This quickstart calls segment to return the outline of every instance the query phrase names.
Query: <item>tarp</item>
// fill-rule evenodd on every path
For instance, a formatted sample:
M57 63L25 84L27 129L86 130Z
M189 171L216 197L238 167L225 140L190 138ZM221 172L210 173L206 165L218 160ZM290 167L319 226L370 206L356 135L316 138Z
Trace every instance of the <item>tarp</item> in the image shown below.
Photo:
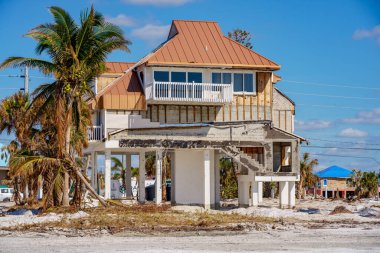
M316 175L320 178L350 178L352 171L335 165L333 166L331 166L323 170L316 173Z

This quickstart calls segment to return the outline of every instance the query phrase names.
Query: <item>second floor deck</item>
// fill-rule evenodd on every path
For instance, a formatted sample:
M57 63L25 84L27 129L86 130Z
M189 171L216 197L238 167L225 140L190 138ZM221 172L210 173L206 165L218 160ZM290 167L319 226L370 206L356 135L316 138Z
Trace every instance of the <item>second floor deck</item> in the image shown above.
M152 103L166 103L179 102L183 103L212 104L221 104L228 103L232 102L233 96L233 89L231 84L202 83L188 82L164 82L154 81L145 85L145 94L147 102Z

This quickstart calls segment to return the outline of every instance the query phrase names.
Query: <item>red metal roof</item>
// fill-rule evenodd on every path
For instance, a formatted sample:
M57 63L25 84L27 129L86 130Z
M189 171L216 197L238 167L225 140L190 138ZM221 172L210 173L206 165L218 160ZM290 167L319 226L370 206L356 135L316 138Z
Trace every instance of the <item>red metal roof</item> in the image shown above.
M170 29L168 41L164 44L152 54L148 58L145 62L149 65L162 65L166 64L177 65L217 66L222 66L240 68L254 68L279 69L281 66L237 42L223 35L222 31L216 22L206 21L192 21L174 20Z
M134 65L136 63L128 62L106 62L106 69L105 73L122 73L124 72Z

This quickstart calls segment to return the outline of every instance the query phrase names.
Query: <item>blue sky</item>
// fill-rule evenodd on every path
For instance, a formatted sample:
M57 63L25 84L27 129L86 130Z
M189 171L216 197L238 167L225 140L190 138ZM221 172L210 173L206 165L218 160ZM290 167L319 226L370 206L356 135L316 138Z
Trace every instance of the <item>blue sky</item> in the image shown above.
M98 0L33 1L10 1L0 0L0 28L1 40L0 61L9 56L34 56L35 41L22 36L30 29L52 19L46 7L56 5L66 8L74 17L79 17L79 12L92 4L111 21L119 25L124 29L126 37L132 41L131 53L115 52L108 57L111 61L136 61L164 40L172 19L216 20L225 34L235 28L241 28L251 32L253 36L252 42L256 51L280 64L282 68L278 73L283 79L277 86L296 102L296 133L310 139L310 145L323 148L302 148L302 152L311 152L320 162L320 169L335 164L345 167L372 170L380 170L380 151L375 149L380 149L380 60L380 1L325 0L313 1L272 1L250 1L172 0ZM6 76L20 74L20 70L5 70L0 72L0 98L7 96L23 86L21 78L11 78ZM42 83L52 81L41 77L41 73L33 72L30 84L32 89ZM5 143L9 137L3 134L0 141Z

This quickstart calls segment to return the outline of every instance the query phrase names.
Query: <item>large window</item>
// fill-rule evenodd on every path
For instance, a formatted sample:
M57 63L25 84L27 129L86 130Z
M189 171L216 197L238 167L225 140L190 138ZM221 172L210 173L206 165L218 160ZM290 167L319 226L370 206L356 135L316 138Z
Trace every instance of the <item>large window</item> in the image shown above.
M192 82L197 83L202 83L202 73L200 72L189 72L187 73L188 77L187 82L192 83Z
M232 74L230 73L212 73L212 83L217 84L231 84L232 82Z
M171 72L171 82L181 82L185 83L186 81L186 72Z
M169 72L167 71L154 71L154 79L155 81L164 82L169 82Z
M189 97L193 97L202 98L202 90L200 85L196 85L194 88L192 85L188 85L187 83L202 83L202 72L192 72L170 71L154 71L154 80L158 82L171 82L177 84L158 84L156 87L156 97L176 97L180 98Z
M246 92L251 93L255 91L254 86L254 79L253 74L249 73L235 73L234 76L234 92Z
M187 72L171 71L173 72L165 71L154 71L154 80L160 82L171 82L196 83L202 83L202 72Z

